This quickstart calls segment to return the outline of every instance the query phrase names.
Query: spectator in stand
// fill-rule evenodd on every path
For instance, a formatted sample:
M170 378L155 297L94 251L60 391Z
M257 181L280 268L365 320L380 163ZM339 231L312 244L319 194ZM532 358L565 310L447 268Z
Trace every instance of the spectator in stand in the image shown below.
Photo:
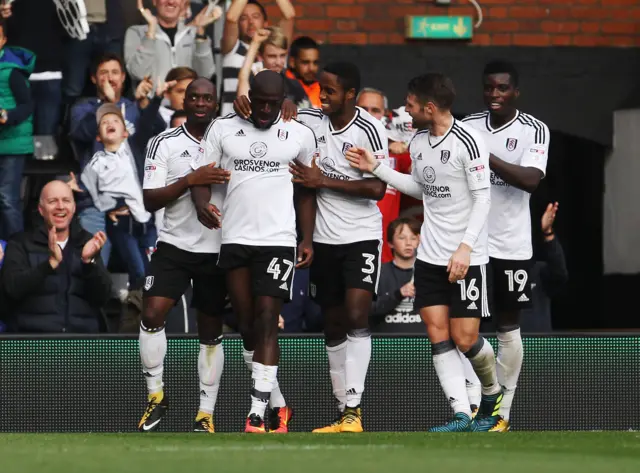
M1 276L9 325L15 331L25 333L95 333L99 331L100 309L108 300L111 289L111 279L101 260L99 253L106 240L105 234L101 232L91 235L80 227L74 219L75 207L72 191L68 185L61 181L53 181L44 186L40 196L39 211L44 221L31 232L15 234L8 242Z
M82 171L94 153L103 149L103 144L97 141L98 129L96 120L98 108L104 103L116 104L120 109L125 120L127 130L130 136L135 135L140 115L139 105L122 96L122 88L126 77L122 61L118 55L106 54L97 60L92 72L92 80L97 88L98 96L86 99L74 105L71 111L71 125L70 136ZM88 192L76 193L76 200L78 208L78 215L83 228L92 233L106 230L105 214L96 208ZM157 113L154 125L154 135L161 132L167 127L161 116ZM102 250L102 259L108 264L111 243L107 241Z
M248 50L250 42L255 34L267 25L267 14L265 8L256 0L234 0L227 12L221 43L221 52L223 56L221 115L223 116L233 112L233 102L237 96L238 76ZM279 24L289 43L292 39L295 14L295 9L289 0L275 0L283 16Z
M124 53L127 70L136 82L150 76L154 82L158 82L167 76L170 70L176 67L190 67L201 76L213 79L215 74L215 66L211 39L206 34L206 28L222 16L222 10L218 7L204 9L187 25L180 21L185 9L185 0L154 0L156 15L154 16L149 9L143 8L142 0L138 0L139 9L147 24L128 27L125 37Z
M296 79L287 78L284 71L287 56L288 40L281 28L272 26L260 30L254 35L238 77L237 96L248 95L250 88L250 82L257 73L265 69L269 69L282 75L285 83L285 96L299 107L305 106L306 93ZM255 62L257 56L259 62Z
M87 84L87 77L94 57L110 54L121 56L123 43L124 29L124 19L120 0L84 0L90 30L85 41L69 37L65 46L65 56L63 74L63 99L66 105L70 107L82 95Z
M12 11L11 19L7 22L10 44L24 48L33 52L37 58L34 71L29 78L34 111L33 121L34 135L57 135L62 111L62 73L64 62L64 42L67 36L57 14L54 2L38 0L21 0L1 7Z
M145 210L142 193L142 182L144 175L145 150L148 142L153 136L153 127L167 84L160 84L153 99L142 112L137 133L130 138L126 130L124 119L118 106L110 103L104 104L97 110L98 139L104 146L104 150L97 152L81 174L81 181L91 195L93 202L100 211L107 212L108 218L106 222L107 236L122 259L129 274L129 291L140 290L148 265L150 252L155 248L157 236L152 214Z
M23 230L23 221L22 204L20 196L22 176L26 157L34 153L33 138L33 105L29 88L28 77L34 70L35 58L33 53L25 49L6 46L6 20L0 17L0 239L6 240L12 235Z
M514 284L530 284L532 295L532 307L522 311L520 325L522 332L535 333L544 333L553 331L551 315L551 298L561 293L565 288L569 277L563 249L554 231L553 227L559 204L555 203L549 203L541 219L541 229L544 240L529 275L529 280L514 274ZM491 319L482 323L481 330L485 332L496 332L495 321Z
M286 77L297 81L302 87L306 95L306 104L299 108L306 108L310 107L317 108L321 108L320 95L320 86L317 77L319 65L319 50L318 45L315 40L307 36L302 36L295 39L292 43L290 47Z
M377 298L372 305L370 320L372 329L378 332L415 332L424 333L424 327L419 314L414 308L415 289L413 281L413 275L417 249L419 244L421 223L413 219L399 218L390 223L387 232L387 240L393 252L393 260L382 265Z
M383 263L391 262L393 256L386 231L390 224L399 217L402 194L396 190L393 186L387 185L385 196L377 204L382 216L383 241L381 258ZM363 88L357 97L357 105L364 109L377 119L382 121L388 129L387 111L388 109L388 100L385 94L380 90L373 88ZM400 172L404 172L399 166L401 162L390 152L389 163L390 167Z
M168 106L161 106L160 113L168 127L174 112L183 110L184 99L187 86L195 79L198 78L198 73L193 69L186 67L178 67L169 71L164 82L174 84L168 88L165 97L169 104Z

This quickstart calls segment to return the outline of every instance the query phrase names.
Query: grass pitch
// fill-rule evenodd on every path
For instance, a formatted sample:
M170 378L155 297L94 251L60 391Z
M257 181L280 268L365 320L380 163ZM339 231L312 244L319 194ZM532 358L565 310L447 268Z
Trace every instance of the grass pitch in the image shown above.
M630 432L553 432L519 433L514 432L506 434L367 433L358 435L310 434L265 435L225 434L206 435L181 434L0 434L0 473L125 473L252 472L332 473L336 472L399 473L436 471L451 472L471 471L529 473L586 473L595 472L640 473L640 433Z

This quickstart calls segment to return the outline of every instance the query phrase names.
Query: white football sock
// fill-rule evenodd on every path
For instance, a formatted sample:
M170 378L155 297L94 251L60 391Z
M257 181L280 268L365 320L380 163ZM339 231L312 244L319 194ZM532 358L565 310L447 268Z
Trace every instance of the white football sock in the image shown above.
M269 408L282 407L286 407L286 401L279 387L279 384L276 378L274 387L269 400ZM252 365L253 351L248 351L243 346L243 358L246 365L250 372L252 370Z
M360 405L372 351L372 343L370 334L366 331L366 336L361 336L364 332L355 336L348 335L346 345L345 376L346 402L346 407L356 407Z
M504 391L503 397L499 413L504 419L509 420L510 411L523 361L523 346L520 329L519 327L514 330L497 333L498 345L497 368L497 377L499 384L503 387Z
M251 409L249 415L256 414L264 419L264 414L269 400L270 394L273 389L274 384L277 377L277 366L269 366L253 361L252 380L253 387L251 391Z
M466 384L466 389L470 404L479 407L481 399L481 384L470 362L462 352L458 350L463 367Z
M246 350L243 346L243 359L250 373L251 371L252 373L252 360L254 352Z
M499 393L501 388L497 381L496 368L496 363L492 346L482 337L478 337L477 341L465 355L469 360L482 385L482 395L493 395Z
M167 350L167 341L164 327L157 330L150 331L141 324L139 335L139 346L142 365L149 395L159 393L163 391L163 365Z
M200 404L199 411L204 413L213 414L220 385L220 381L224 364L224 353L222 343L217 343L213 345L206 345L201 343L198 358L198 370L200 386Z
M338 404L338 408L340 412L344 411L346 403L346 385L345 374L346 352L347 341L346 340L338 345L332 346L327 345L326 349L329 361L330 375L332 386L334 396Z
M453 342L450 340L432 345L433 361L435 370L437 374L442 388L447 399L455 413L463 413L471 417L471 412L470 405L466 390L466 386L463 366L459 354Z

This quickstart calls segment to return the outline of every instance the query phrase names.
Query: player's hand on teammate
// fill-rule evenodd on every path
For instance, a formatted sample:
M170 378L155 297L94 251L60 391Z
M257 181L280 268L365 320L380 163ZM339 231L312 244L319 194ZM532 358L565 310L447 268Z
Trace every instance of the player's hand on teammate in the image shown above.
M559 205L557 201L553 203L549 203L542 217L541 222L541 227L543 234L548 234L553 232L553 224L555 220Z
M363 148L351 147L345 154L346 159L348 160L351 166L363 172L372 173L378 162L371 152Z
M471 248L465 244L461 243L450 259L448 265L447 270L449 273L449 282L452 283L465 278L470 264Z
M281 115L283 122L287 122L297 117L297 111L298 111L297 107L293 101L287 98L285 98L282 105L281 110Z
M237 115L245 119L249 119L251 115L251 107L250 102L247 96L241 95L243 96L239 96L234 100L233 105L234 110Z
M292 181L294 183L303 185L304 187L316 189L323 187L324 180L324 176L318 166L315 157L311 163L311 167L305 165L296 159L289 164L290 172L293 176Z
M231 174L230 171L217 167L215 162L208 165L202 166L187 175L187 183L189 187L205 185L220 184L226 184L230 179Z
M408 283L401 287L400 289L400 293L404 298L409 297L415 297L415 287L413 282L408 282Z
M122 216L126 216L130 215L129 207L125 206L118 209L108 212L107 217L115 224L119 223L118 222L118 217Z
M306 268L310 266L313 260L314 255L312 242L303 241L298 245L297 252L297 259L296 268Z
M107 238L105 233L99 230L84 246L81 253L81 258L83 263L87 264L91 262L98 254L106 242Z
M198 219L202 225L209 229L216 229L221 228L221 213L219 209L214 205L210 203L205 201L206 202L199 202L195 204Z
M63 257L62 249L57 242L57 235L56 228L53 226L49 228L48 239L49 259L49 263L52 269L56 269L62 261Z

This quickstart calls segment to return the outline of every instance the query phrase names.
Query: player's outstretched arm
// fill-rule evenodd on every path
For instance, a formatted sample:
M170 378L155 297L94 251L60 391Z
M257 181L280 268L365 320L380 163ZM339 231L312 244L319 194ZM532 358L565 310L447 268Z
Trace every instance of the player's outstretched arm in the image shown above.
M518 165L507 163L491 153L489 163L492 170L507 183L517 188L525 191L531 193L536 189L543 176L543 172L535 167L525 167Z
M422 189L412 176L395 171L376 159L371 152L363 148L351 148L346 152L345 156L352 166L364 172L371 173L384 182L391 185L402 193L421 200L423 195Z
M290 171L293 176L292 181L305 187L313 189L319 189L324 188L350 195L367 198L374 200L380 200L384 197L386 190L386 184L378 179L366 179L350 181L345 181L331 178L324 175L318 167L315 158L309 167L295 160L290 164Z
M190 188L196 186L208 186L214 184L224 184L228 182L230 178L230 171L215 167L216 163L201 167L168 186L155 189L145 189L143 193L145 208L150 212L154 212L163 208L176 200Z

